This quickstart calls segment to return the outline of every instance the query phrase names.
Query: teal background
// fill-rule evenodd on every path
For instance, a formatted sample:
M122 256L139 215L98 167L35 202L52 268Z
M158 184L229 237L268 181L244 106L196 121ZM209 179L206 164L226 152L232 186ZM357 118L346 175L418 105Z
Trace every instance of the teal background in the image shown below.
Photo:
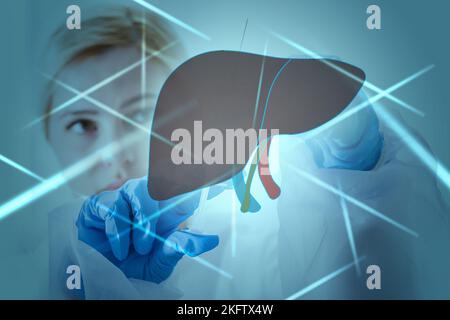
M210 36L212 41L206 41L177 26L173 26L182 39L190 56L206 51L222 49L239 50L246 19L248 24L242 50L262 54L268 38L268 55L287 56L300 53L268 34L266 28L275 31L322 55L336 56L361 68L366 72L367 80L383 89L387 88L430 64L436 65L432 71L396 91L394 95L423 111L426 117L421 118L384 99L384 105L400 111L409 124L423 136L437 157L446 167L450 168L450 133L449 62L450 50L448 17L450 2L442 0L417 1L399 0L394 1L334 0L285 1L265 0L244 1L234 0L223 1L213 0L152 0L151 3ZM65 22L67 5L78 4L84 14L94 4L101 7L111 3L126 3L133 5L132 1L5 0L1 2L0 38L2 42L0 56L1 115L0 120L0 154L12 159L41 176L47 177L54 173L56 168L52 153L43 140L41 127L24 129L25 125L40 115L42 111L39 96L43 80L39 73L42 53L49 35L56 26ZM63 201L67 191L63 188L44 197L0 222L0 298L47 298L47 211ZM33 179L0 162L0 201L4 202L36 184ZM371 4L380 5L382 15L382 30L367 30L366 25L366 8ZM441 187L445 200L450 203L450 192Z

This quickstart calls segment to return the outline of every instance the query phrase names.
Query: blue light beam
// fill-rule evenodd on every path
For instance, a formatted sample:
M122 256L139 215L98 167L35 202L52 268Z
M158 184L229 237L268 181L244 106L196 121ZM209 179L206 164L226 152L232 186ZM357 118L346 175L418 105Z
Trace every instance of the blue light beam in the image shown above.
M140 60L117 72L103 80L94 85L88 89L75 96L63 103L54 108L46 114L34 120L25 126L27 128L32 126L36 124L58 112L66 108L76 102L82 99L103 87L120 77L124 75L142 64L144 60L140 58ZM174 41L161 49L161 50L154 52L145 59L146 61L158 55L165 50L166 50L175 45L178 41Z
M450 174L447 168L436 158L420 143L414 137L409 130L408 130L397 120L390 114L386 111L381 108L377 108L377 114L398 136L398 137L404 141L406 146L422 161L425 165L445 186L450 191Z
M380 94L384 91L366 80L367 81L363 81L351 73L345 70L331 62L325 59L316 53L287 38L273 31L268 32L282 41L292 47L307 54L314 58L323 60L322 62L350 78L361 83L365 87L375 92ZM423 117L424 113L410 105L395 97L388 93L386 97L396 103L408 110L418 115Z
M429 65L406 78L393 85L384 91L362 102L354 107L343 112L334 118L320 126L304 134L304 138L310 138L318 134L339 123L360 111L387 96L388 94L393 92L428 72L435 67L433 65Z
M389 217L376 210L372 208L360 201L352 197L330 185L322 181L311 174L297 168L291 164L287 164L293 171L317 185L340 197L344 198L348 202L366 211L372 215L413 236L418 237L418 233L403 225Z
M159 134L151 130L145 126L127 117L114 109L99 101L87 95L82 98L96 106L115 117L143 131L149 135L151 135L158 139L164 143L172 147L175 147L175 144ZM52 79L49 75L43 73L43 76L53 81L67 90L78 95L82 94L81 92L65 83L61 81L56 79Z
M257 94L255 105L254 116L253 114L252 126L255 127L256 125L256 119L258 107L259 106L260 96L261 89L264 72L266 57L268 46L268 40L266 40L264 51L264 55L262 61L261 67L259 80Z
M358 276L362 275L361 274L361 270L359 262L354 239L351 223L349 216L347 205L344 198L340 196L340 203L345 224L347 234L352 254L357 273ZM339 182L339 191L342 192L341 186Z
M33 178L41 182L45 179L24 167L18 163L0 154L0 161L1 161L10 166Z
M210 37L191 26L169 14L155 6L145 1L141 0L132 0L136 3L142 6L160 16L172 23L173 23L190 32L208 41L212 40L211 39Z
M352 262L338 269L324 277L309 285L296 293L293 294L287 298L285 299L288 300L293 300L297 299L301 297L320 286L338 276L352 267L355 263L356 262ZM358 263L366 258L364 256L359 259L358 258Z
M139 140L139 135L135 134L131 135L127 135L118 142L112 143L100 149L94 153L79 161L65 169L57 173L45 180L7 201L0 206L0 221L2 220L14 212L26 206L50 192L55 190L66 183L92 167L102 158L105 153L114 154L123 148Z

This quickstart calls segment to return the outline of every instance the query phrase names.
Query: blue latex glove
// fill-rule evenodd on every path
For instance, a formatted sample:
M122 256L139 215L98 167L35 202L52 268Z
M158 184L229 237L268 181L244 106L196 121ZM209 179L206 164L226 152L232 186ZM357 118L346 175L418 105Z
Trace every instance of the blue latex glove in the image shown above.
M76 224L78 228L78 238L94 248L101 253L124 272L127 277L159 283L165 280L169 277L177 263L185 254L194 257L211 250L218 245L218 236L197 234L187 230L178 230L178 225L190 216L198 206L200 192L197 191L160 202L151 199L147 190L147 177L128 181L119 190L103 192L86 200L82 207Z

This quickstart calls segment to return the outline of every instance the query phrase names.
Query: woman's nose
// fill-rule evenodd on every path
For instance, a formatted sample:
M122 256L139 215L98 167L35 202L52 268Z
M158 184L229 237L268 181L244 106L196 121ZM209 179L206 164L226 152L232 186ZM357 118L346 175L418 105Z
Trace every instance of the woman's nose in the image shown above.
M116 167L126 170L128 167L134 163L135 157L131 151L132 150L123 149L114 154L110 153L102 155L101 161L102 165L109 168Z
M117 170L118 174L121 178L125 178L128 170L133 164L135 161L135 156L131 148L125 143L123 138L126 133L123 131L119 123L115 123L110 125L108 129L103 132L103 142L111 145L116 144L116 148L107 148L115 151L113 152L105 152L102 156L100 162L101 167L108 168L108 170Z

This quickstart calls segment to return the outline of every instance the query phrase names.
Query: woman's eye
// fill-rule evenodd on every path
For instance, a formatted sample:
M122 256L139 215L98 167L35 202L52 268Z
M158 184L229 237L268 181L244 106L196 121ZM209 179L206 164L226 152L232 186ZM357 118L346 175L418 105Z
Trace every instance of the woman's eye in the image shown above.
M69 124L66 129L72 132L80 135L87 134L94 134L97 132L98 128L97 123L94 121L83 119L79 120L77 120Z

